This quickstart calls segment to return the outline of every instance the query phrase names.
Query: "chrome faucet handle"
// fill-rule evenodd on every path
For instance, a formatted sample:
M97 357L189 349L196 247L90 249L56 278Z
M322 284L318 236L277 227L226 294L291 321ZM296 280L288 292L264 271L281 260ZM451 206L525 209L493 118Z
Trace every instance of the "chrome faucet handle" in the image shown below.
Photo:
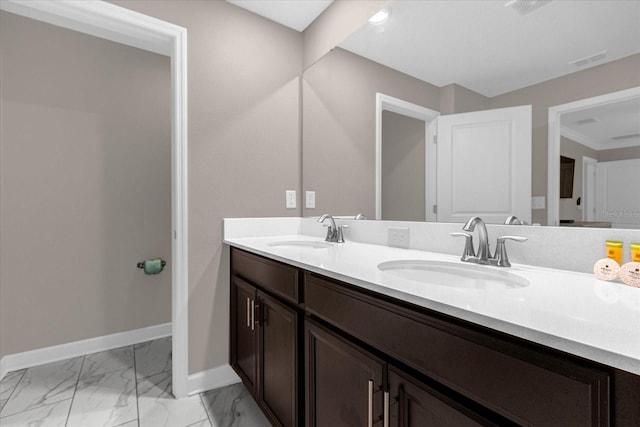
M473 237L471 233L465 232L453 232L449 234L454 237L464 237L466 238L464 250L463 254L461 258L462 261L468 261L468 260L476 257L474 248L473 243Z
M349 225L340 225L339 227L338 225L337 236L337 243L345 243L343 231L345 228L349 228Z
M497 239L497 244L495 253L494 258L497 266L502 267L509 267L512 265L509 261L506 249L505 240L511 240L519 242L523 242L529 239L525 237L515 236L502 236Z
M364 214L360 213L359 213L355 215L354 219L357 220L367 220L367 218Z

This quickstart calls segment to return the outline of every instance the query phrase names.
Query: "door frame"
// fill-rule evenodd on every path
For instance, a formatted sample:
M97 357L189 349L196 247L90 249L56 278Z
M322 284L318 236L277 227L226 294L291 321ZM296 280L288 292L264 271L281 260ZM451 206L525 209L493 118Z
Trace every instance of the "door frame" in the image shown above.
M440 112L397 98L377 92L376 97L375 152L375 220L382 220L382 115L383 111L388 111L423 121L425 122L425 169L425 178L427 181L425 187L425 207L426 221L436 221L432 216L436 214L428 208L435 204L435 184L434 180L427 179L429 175L427 171L433 171L433 176L435 176L436 159L434 155L429 143L436 135L435 127L429 125L440 116Z
M566 113L577 111L587 108L598 106L640 97L640 87L634 87L632 88L610 93L550 107L548 110L548 130L547 193L547 225L554 226L559 226L559 207L560 157L560 146L562 126L561 123L562 115Z
M76 31L171 57L171 87L172 97L171 120L172 232L173 236L172 243L172 385L174 397L179 398L187 396L188 392L188 222L187 115L187 29L104 1L3 0L0 4L2 10Z
M591 186L587 185L588 180L588 176L592 167L594 169L590 172L596 173L597 160L583 155L582 160L582 197L581 201L582 209L582 221L596 221L595 215L592 215L595 210L596 190L596 179L593 179L593 185ZM589 212L591 207L593 207L593 211Z

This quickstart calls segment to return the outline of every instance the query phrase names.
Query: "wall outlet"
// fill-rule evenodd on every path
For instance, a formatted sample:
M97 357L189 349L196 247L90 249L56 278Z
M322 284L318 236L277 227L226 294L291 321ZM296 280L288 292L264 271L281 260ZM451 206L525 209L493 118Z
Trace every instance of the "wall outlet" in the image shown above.
M310 209L314 209L315 207L315 191L306 191L305 196L306 204L305 202L305 207Z
M286 208L289 209L295 209L296 207L296 191L294 190L286 190L285 194L286 196Z
M388 245L394 247L405 248L409 247L409 227L388 227Z

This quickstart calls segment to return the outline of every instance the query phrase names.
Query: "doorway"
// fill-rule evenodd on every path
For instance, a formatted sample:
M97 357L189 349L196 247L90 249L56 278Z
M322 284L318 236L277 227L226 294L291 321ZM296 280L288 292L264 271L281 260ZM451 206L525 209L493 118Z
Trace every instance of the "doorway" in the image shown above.
M560 225L560 168L561 140L567 139L592 151L591 158L606 151L606 158L598 159L596 169L610 169L600 163L636 159L640 158L640 124L640 86L624 90L550 107L548 111L548 179L547 198L548 204L547 225L556 226ZM617 200L629 200L615 192L610 194L603 190L599 203L596 195L596 202L586 200L587 194L580 198L583 209L592 203L605 216L593 214L594 221L606 220L614 226L637 228L640 209L639 205L618 204ZM589 126L597 126L610 121L615 132L607 136L590 137L587 132L570 125L579 124L584 130ZM632 163L626 162L618 165L627 168L633 173L638 168ZM598 112L606 114L607 120L591 117ZM606 185L599 177L595 183L595 188ZM609 206L607 201L613 202L613 206ZM619 186L618 191L622 190L625 186ZM588 213L583 213L584 217L589 217ZM594 195L591 189L588 194ZM626 174L624 179L631 175ZM611 170L617 170L614 166Z
M188 283L187 174L187 67L186 54L187 50L186 29L106 2L36 2L8 0L0 2L1 10L69 29L171 57L171 204L172 242L171 257L172 271L171 286L172 352L173 392L176 399L188 395Z

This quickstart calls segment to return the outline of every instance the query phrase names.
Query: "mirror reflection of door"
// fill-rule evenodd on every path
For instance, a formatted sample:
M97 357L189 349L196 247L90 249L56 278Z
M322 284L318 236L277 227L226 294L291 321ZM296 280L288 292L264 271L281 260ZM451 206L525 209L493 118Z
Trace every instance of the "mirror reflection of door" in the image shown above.
M380 158L381 190L379 195L382 214L380 219L412 221L436 220L442 222L464 222L471 216L481 216L487 223L502 223L509 215L515 215L527 222L531 222L531 106L514 107L434 117L431 122L388 111L381 111L381 141ZM437 124L437 144L432 143L427 135L435 129Z
M437 202L438 222L465 222L470 216L480 216L487 223L503 223L508 216L514 215L524 222L531 223L531 177L532 109L530 105L439 116L438 121L438 135L437 154L438 166L437 189Z
M583 221L596 221L596 207L595 203L596 197L596 172L597 160L583 155L582 184L582 194L581 198L582 212L582 217Z

